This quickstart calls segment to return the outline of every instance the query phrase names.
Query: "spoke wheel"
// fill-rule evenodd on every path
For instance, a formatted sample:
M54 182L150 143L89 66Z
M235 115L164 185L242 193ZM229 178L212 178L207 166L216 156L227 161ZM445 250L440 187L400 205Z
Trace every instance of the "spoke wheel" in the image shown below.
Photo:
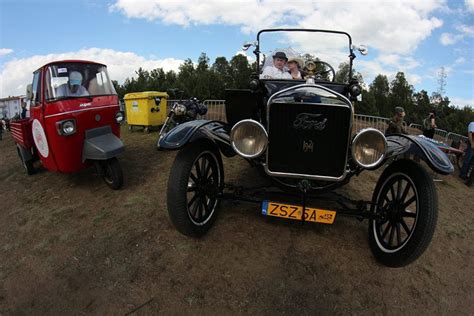
M212 225L216 218L219 201L219 195L223 186L223 171L221 158L217 150L209 145L202 143L191 143L179 152L172 167L168 183L168 192L167 196L168 212L171 220L177 229L185 235L198 237L204 235Z
M336 74L334 69L329 63L322 61L315 61L316 65L320 65L321 68L322 66L324 70L319 70L315 72L315 75L324 78L328 75L331 75L328 77L328 81L334 82Z
M377 241L384 250L388 252L393 252L401 248L411 237L415 227L418 213L418 195L412 180L402 173L397 173L390 176L383 185L383 189L380 193L377 199L377 203L379 212L382 216L381 220L376 220L374 227Z
M436 189L430 176L422 167L413 161L405 160L399 160L390 165L382 174L377 184L373 197L373 212L379 215L379 219L369 221L369 240L372 251L377 259L382 263L388 266L395 267L405 266L418 258L427 248L432 238L436 226L437 216L437 200Z

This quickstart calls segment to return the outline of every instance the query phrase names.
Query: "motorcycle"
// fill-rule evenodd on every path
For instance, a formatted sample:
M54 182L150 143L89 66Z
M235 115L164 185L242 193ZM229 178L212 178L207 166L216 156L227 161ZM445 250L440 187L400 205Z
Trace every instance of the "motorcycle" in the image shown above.
M171 130L175 127L185 122L192 121L196 119L198 115L205 115L207 112L207 106L202 103L195 97L191 97L190 99L184 101L180 100L174 103L159 133L158 148L161 139Z

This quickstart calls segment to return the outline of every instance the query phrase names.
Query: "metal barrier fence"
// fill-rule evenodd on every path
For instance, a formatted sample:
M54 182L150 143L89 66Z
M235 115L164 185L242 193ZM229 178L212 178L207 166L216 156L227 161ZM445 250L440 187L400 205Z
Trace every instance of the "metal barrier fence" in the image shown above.
M383 134L388 126L389 118L359 114L355 114L354 119L353 132L357 132L362 129L370 127L380 130ZM206 100L202 103L208 107L208 111L205 115L198 117L202 119L217 120L226 122L225 100ZM434 139L450 145L455 141L458 142L467 142L468 138L465 136L440 129L435 129ZM422 134L423 129L422 125L413 123L406 127L408 133L412 135L417 135ZM168 100L168 111L170 110L173 103L180 100Z
M468 141L468 137L441 129L435 129L435 132L434 139L445 143L449 145L453 144L453 142L457 142L458 143L463 142L467 142ZM412 129L416 129L418 133L412 133L414 134L418 134L422 133L423 129L423 126L419 124L415 124L411 123L409 127Z
M359 114L355 114L354 119L354 124L353 131L356 132L364 128L369 128L369 127L377 129L383 133L384 133L388 125L388 123L390 119L381 117L367 115Z
M226 122L225 101L226 100L206 100L202 103L207 106L208 110L206 114L200 117L204 119L215 120Z

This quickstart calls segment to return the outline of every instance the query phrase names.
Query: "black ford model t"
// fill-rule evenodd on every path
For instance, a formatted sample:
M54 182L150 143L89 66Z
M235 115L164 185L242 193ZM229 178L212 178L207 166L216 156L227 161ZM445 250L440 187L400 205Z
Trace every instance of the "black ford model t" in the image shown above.
M230 157L239 155L261 170L263 175L270 177L282 198L258 198L263 215L312 222L332 224L337 216L351 216L369 221L369 246L378 261L387 266L400 267L409 264L420 256L430 243L436 226L438 207L436 188L431 176L419 162L424 161L435 173L450 174L454 166L436 146L415 136L395 135L386 136L378 130L370 128L354 131L354 106L362 87L352 75L352 64L357 48L353 45L350 35L344 32L308 29L269 29L260 31L255 42L243 47L254 47L257 63L257 72L249 80L249 90L226 90L226 109L227 121L197 120L178 125L159 141L160 149L179 150L169 176L167 199L168 211L172 222L181 233L195 237L204 235L217 217L219 201L226 198L256 201L248 196L228 193L229 185L224 183L224 172L221 154ZM287 41L299 49L303 76L300 80L271 78L260 74L265 66L272 67L272 54L266 57L262 52L263 38L268 38L269 48ZM352 177L366 170L373 170L384 168L375 188L371 201L355 201L336 193L332 195L334 189L348 183ZM343 83L335 81L336 74L331 64L336 62L334 56L343 54L348 70ZM333 207L309 205L313 196L319 196ZM296 49L286 49L287 55L295 54ZM366 52L363 47L358 47L362 55ZM324 47L335 54L323 52ZM335 39L322 39L328 36Z

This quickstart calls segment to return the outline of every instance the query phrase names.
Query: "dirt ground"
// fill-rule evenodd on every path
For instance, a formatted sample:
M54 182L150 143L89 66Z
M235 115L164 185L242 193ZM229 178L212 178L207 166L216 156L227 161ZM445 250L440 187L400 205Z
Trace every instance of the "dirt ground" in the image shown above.
M112 191L90 170L71 175L42 171L28 177L21 166L11 137L6 134L0 144L0 315L38 314L126 314L135 310L137 314L296 314L474 314L474 261L472 241L474 237L474 187L468 188L454 176L437 176L444 181L436 182L439 198L439 214L438 225L432 243L422 257L408 267L393 269L382 266L375 261L367 244L367 222L338 216L334 225L300 223L264 218L257 204L226 202L221 203L219 219L207 235L197 240L180 235L170 223L166 209L166 187L170 168L175 156L174 152L157 152L155 148L157 133L130 132L124 128L122 132L127 151L119 158L124 171L125 183L123 190ZM239 157L225 160L226 181L246 186L253 186L258 173ZM380 172L366 172L338 191L352 197L369 199Z

